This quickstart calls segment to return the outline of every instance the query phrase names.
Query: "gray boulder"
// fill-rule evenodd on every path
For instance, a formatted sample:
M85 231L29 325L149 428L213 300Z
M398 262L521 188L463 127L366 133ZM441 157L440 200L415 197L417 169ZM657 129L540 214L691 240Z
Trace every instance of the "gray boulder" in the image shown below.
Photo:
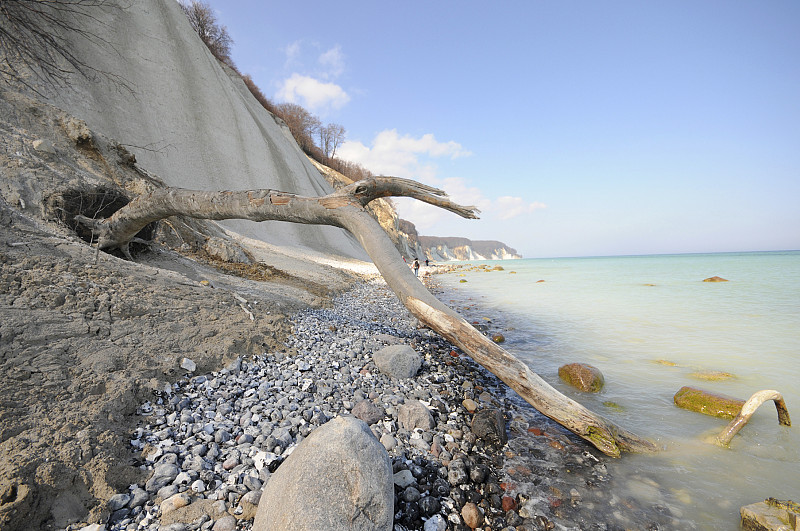
M146 483L145 488L148 492L155 492L165 486L169 485L176 478L180 471L180 470L175 464L164 463L156 466L152 475Z
M401 428L412 431L418 428L425 430L432 429L435 425L434 420L430 411L423 403L417 400L409 400L399 408L398 415L398 420Z
M414 349L407 345L390 345L380 350L373 355L374 362L378 368L382 373L394 378L410 378L416 375L420 368L422 363L421 356Z
M253 525L253 531L327 529L392 530L394 493L391 461L386 451L364 422L353 417L337 417L314 431L302 442L272 476L263 491Z

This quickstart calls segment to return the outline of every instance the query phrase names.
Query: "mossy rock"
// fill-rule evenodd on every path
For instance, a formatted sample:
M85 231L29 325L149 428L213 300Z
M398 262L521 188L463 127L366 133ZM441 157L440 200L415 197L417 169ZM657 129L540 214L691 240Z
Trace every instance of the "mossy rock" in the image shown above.
M655 363L666 366L677 366L677 363L667 360L664 359L654 360Z
M503 334L497 333L492 336L492 341L499 344L499 343L503 343L505 342L505 338Z
M737 377L733 374L721 371L696 371L698 372L691 373L690 377L701 380L708 381L720 381L729 380Z
M702 390L684 385L674 396L674 403L680 408L701 413L712 416L725 419L732 419L737 416L746 401L735 398Z
M558 372L560 379L582 391L589 392L599 392L604 387L604 378L600 370L593 366L581 363L572 363L560 367Z

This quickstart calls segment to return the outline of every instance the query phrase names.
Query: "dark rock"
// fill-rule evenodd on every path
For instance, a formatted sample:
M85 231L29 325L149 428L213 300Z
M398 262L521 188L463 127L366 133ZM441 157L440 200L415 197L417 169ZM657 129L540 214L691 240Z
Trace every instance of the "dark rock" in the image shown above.
M469 472L470 478L473 483L480 484L485 482L489 474L489 470L487 466L479 464L470 468Z
M558 372L560 378L577 389L587 392L599 392L604 387L604 378L600 370L591 365L580 363L573 363L561 366Z
M440 510L441 506L440 502L435 497L429 496L425 496L419 500L418 505L421 511L424 516L429 517L436 513Z
M474 415L471 425L471 429L477 438L481 439L490 444L502 446L506 444L508 440L505 428L505 421L500 410L492 408L487 408L479 411Z
M296 448L265 486L253 526L254 531L278 529L392 529L394 514L394 495L391 461L385 449L363 421L350 417L337 417L316 430Z
M450 462L448 469L448 480L451 486L456 486L466 483L469 477L466 465L463 460L455 459Z
M411 485L404 490L403 495L403 499L407 502L414 502L418 501L421 497L420 491L412 486Z

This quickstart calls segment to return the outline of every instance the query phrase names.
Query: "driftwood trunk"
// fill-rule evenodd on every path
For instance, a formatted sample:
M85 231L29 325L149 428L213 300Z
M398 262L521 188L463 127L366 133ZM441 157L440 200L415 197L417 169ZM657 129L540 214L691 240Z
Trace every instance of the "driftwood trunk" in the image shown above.
M428 291L406 265L401 256L379 224L364 208L370 201L380 197L397 196L411 197L451 211L465 218L475 218L477 211L474 207L463 207L450 202L443 191L410 180L388 177L379 177L359 181L325 197L304 197L270 190L207 192L168 188L141 195L106 220L93 220L80 216L75 219L89 227L98 235L100 248L121 248L126 252L128 243L138 231L149 223L174 215L180 215L205 219L247 219L255 221L276 220L308 224L322 224L340 227L352 233L362 245L387 283L410 312L423 323L466 352L475 360L497 376L540 412L582 437L608 455L619 456L621 451L646 452L657 450L654 444L619 427L560 393L512 355L491 341Z

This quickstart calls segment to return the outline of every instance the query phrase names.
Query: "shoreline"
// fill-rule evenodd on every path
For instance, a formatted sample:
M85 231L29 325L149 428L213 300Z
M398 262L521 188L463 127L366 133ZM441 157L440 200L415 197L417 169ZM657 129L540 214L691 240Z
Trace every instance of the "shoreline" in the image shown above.
M359 415L365 402L380 413L367 423L389 453L395 475L395 529L469 529L460 510L472 501L482 513L482 529L677 529L672 519L657 508L644 507L613 494L605 456L562 427L534 410L496 377L415 320L377 274L333 298L330 307L304 309L290 318L292 329L285 347L234 362L223 369L209 374L190 373L137 407L139 425L130 437L130 451L142 474L140 482L110 498L108 530L121 531L169 529L173 531L220 529L251 529L263 485L291 452L312 430L338 415ZM373 353L390 344L408 344L423 357L422 367L414 378L394 379L380 373L373 360ZM476 436L470 427L474 412L492 408L502 412L508 443L502 446ZM408 431L401 426L397 412L406 403L419 400L432 412L433 428ZM152 470L162 463L175 463L181 472L161 485L147 484ZM440 299L452 296L427 273L421 278ZM83 523L66 526L65 531L96 529Z
M170 453L187 473L161 491L145 493L147 500L132 508L131 501L137 493L141 500L144 483L127 493L118 493L117 500L130 500L112 514L111 530L174 528L209 529L221 518L234 517L236 529L251 529L262 485L297 444L316 427L339 415L352 415L362 401L381 412L369 426L391 455L394 473L411 472L413 480L395 484L395 529L468 529L460 512L466 502L474 502L483 514L483 529L620 529L632 526L666 529L663 514L642 515L642 509L606 493L610 478L602 454L522 401L497 378L429 330L421 329L380 277L376 276L335 297L330 308L303 310L290 319L294 326L286 347L246 360L239 359L227 368L207 375L190 375L172 386L172 392L139 407L142 422L132 439L141 467L150 471ZM389 344L410 344L423 358L422 368L414 378L397 380L379 373L371 354ZM476 437L471 428L471 411L494 408L503 413L509 442L502 447ZM417 400L428 405L436 426L407 432L398 423L398 410L404 403ZM191 494L190 504L165 513L163 502L181 491ZM427 273L422 280L439 297L450 295ZM466 463L466 477L454 482L450 470ZM247 395L260 400L241 400Z

